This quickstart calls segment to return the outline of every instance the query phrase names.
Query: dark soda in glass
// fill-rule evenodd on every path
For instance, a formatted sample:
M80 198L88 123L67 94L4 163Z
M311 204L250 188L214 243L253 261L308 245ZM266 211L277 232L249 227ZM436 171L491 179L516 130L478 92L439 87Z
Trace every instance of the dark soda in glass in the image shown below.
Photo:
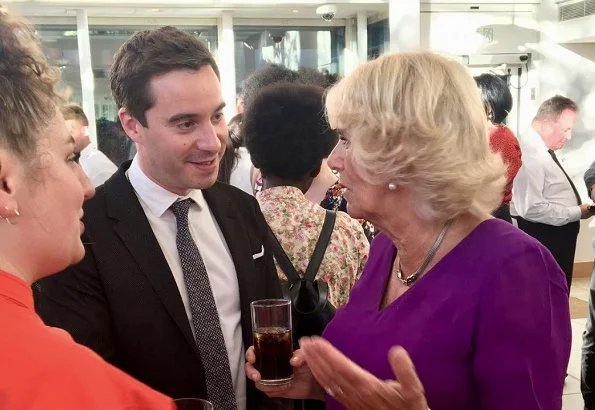
M292 380L293 376L293 370L290 361L293 353L292 342L292 333L289 329L278 327L263 327L254 330L254 346L256 358L256 367L259 371L261 375L261 383L273 385L286 383Z

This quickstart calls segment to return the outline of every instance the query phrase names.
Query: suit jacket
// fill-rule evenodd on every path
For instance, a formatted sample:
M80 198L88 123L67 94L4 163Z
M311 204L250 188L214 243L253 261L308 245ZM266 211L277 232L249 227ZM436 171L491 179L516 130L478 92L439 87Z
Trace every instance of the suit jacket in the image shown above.
M34 291L37 311L47 324L65 329L79 342L93 349L106 360L155 389L174 398L189 397L207 397L203 366L179 292L169 267L142 208L125 173L131 163L127 162L111 177L84 206L86 231L83 237L87 254L81 262L58 274L46 278L35 284ZM258 299L277 298L282 295L268 242L267 225L255 199L238 189L219 183L203 191L204 196L223 234L235 265L240 293L241 319L243 339L246 348L252 344L250 302ZM279 408L281 402L269 399L256 390L252 382L247 381L247 409L268 409ZM263 257L253 260L252 255L260 253L264 244L266 250Z

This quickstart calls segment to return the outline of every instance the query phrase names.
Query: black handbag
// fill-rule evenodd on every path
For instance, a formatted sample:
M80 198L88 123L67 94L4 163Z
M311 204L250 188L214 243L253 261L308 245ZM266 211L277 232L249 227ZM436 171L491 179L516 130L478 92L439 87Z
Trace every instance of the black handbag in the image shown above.
M336 219L336 212L327 210L321 232L305 273L300 274L292 264L275 235L269 227L269 233L272 240L274 257L288 280L282 283L284 296L292 301L293 340L296 345L299 339L304 336L321 335L326 326L334 316L336 309L328 300L328 284L322 280L317 280L316 276L329 243Z

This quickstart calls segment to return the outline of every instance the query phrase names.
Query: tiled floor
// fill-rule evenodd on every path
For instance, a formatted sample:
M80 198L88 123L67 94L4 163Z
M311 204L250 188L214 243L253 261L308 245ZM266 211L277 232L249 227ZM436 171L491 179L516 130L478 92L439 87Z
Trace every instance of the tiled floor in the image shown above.
M582 332L583 331L587 314L587 305L589 289L589 278L574 278L571 290L571 305L572 327L573 337L571 355L568 368L568 375L564 389L563 404L563 410L583 410L583 401L580 392L580 364L581 354Z

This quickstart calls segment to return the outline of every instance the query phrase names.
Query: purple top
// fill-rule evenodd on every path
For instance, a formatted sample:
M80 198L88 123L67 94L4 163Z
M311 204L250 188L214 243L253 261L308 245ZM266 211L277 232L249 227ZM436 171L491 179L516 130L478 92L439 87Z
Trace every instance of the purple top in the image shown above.
M429 407L434 410L560 410L563 386L571 347L571 330L567 287L564 275L547 249L535 240L508 223L494 218L482 223L430 270L409 290L385 308L379 309L396 252L394 245L385 234L379 234L373 242L368 261L361 277L352 291L348 304L338 311L323 336L352 360L381 379L395 379L386 355L392 346L401 345L408 351L424 386ZM345 409L337 401L327 395L327 410Z

